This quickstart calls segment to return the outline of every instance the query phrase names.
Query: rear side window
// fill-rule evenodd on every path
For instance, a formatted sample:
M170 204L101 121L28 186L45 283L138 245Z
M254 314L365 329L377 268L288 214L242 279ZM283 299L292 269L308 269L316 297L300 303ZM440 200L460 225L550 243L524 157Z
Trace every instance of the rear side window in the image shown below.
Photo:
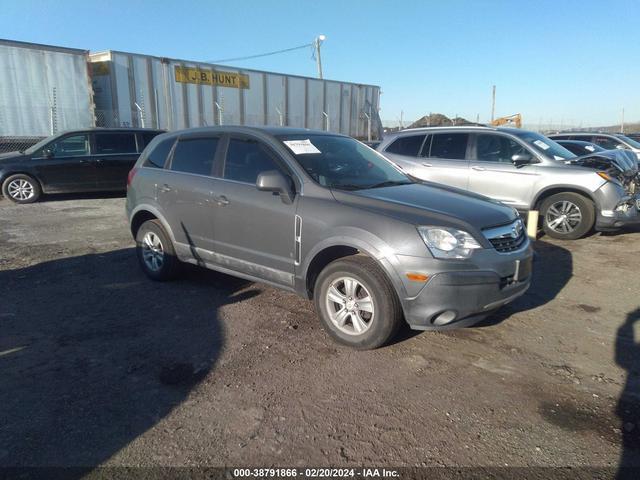
M260 173L271 170L281 170L269 153L267 149L258 142L251 140L231 139L228 148L223 177L227 179L247 183L255 184L257 178Z
M96 150L95 154L117 154L136 153L136 145L135 134L131 133L96 133L95 136Z
M148 155L143 166L160 168L164 168L168 156L175 141L175 138L169 138L158 143Z
M433 135L429 157L435 158L458 159L465 159L469 134L463 133L443 133Z
M211 175L219 138L188 138L186 139L180 139L177 144L174 151L171 163L171 170L188 173L203 175Z
M419 152L425 138L425 135L412 135L401 137L392 142L385 150L385 152L402 155L416 157L418 156Z

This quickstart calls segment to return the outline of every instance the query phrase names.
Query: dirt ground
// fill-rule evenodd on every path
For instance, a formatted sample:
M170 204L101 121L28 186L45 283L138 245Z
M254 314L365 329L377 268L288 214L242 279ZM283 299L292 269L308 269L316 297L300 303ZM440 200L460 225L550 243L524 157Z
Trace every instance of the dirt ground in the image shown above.
M536 244L535 278L530 292L480 326L443 333L403 331L391 346L361 353L336 345L323 333L310 302L272 288L189 266L180 280L162 284L149 281L138 267L126 221L123 197L54 197L38 204L17 206L0 199L0 466L42 465L301 466L601 466L640 465L640 268L640 229L564 243L542 238Z

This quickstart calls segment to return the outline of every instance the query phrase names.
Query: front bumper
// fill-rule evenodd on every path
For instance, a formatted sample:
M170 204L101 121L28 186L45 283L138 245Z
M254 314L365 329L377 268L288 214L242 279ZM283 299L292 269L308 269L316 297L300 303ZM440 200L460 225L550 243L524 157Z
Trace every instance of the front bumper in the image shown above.
M611 182L608 182L595 192L596 202L598 207L595 226L596 230L602 231L613 230L627 225L631 225L640 223L640 195L627 195L622 186L617 185Z
M467 266L479 268L476 270L457 270L433 273L422 289L414 296L401 299L406 320L411 328L421 330L441 330L468 326L478 322L499 308L511 302L526 292L531 282L531 265L533 253L528 241L527 246L519 252L503 254L488 250L483 253L481 261ZM416 266L410 266L414 271Z

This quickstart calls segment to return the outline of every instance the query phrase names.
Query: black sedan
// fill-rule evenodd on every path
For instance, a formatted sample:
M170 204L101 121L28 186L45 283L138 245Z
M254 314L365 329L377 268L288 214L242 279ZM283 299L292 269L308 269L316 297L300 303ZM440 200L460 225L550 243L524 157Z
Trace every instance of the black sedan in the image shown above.
M42 193L54 193L125 190L128 172L133 166L146 145L163 130L122 128L110 129L96 129L68 131L43 140L24 151L0 154L0 182L4 197L17 203L31 203L37 201Z

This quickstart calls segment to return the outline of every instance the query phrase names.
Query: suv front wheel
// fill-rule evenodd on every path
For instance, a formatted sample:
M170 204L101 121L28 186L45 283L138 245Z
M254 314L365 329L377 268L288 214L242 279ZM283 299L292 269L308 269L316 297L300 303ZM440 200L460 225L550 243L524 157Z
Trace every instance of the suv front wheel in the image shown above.
M559 239L572 240L578 239L584 236L593 228L595 220L595 208L592 201L579 194L571 192L567 192L550 196L542 202L540 210L542 217L544 232L551 237Z
M319 275L315 285L314 294L315 307L326 331L338 342L359 349L373 349L385 344L394 336L402 321L402 310L395 291L385 274L372 258L358 255L333 261Z

